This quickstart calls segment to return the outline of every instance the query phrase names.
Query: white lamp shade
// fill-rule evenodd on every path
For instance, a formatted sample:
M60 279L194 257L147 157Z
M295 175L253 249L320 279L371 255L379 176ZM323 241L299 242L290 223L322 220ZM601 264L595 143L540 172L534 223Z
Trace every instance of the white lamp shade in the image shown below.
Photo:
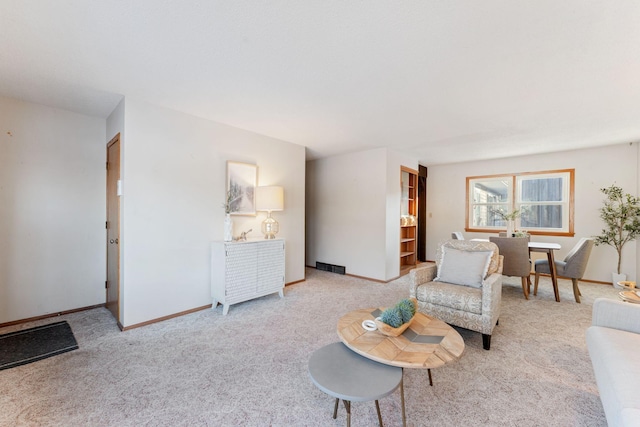
M284 203L284 194L283 187L279 186L262 186L256 188L256 210L261 211L282 211Z

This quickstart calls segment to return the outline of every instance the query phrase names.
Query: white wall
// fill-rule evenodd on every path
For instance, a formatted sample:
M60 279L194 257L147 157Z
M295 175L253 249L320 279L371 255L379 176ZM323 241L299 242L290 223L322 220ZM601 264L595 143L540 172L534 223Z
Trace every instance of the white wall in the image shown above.
M105 120L62 110L0 97L0 323L8 322L62 311L105 303L105 227L106 205L105 196L106 180L105 165L106 151L104 143Z
M285 210L274 214L280 224L279 237L286 239L286 283L304 280L304 253L305 147L296 145L127 98L125 102L123 155L122 237L124 294L124 327L210 304L210 241L223 239L223 226L227 160L258 165L258 185L282 185L285 192ZM256 216L233 216L235 233L252 228L251 237L262 237L259 227L266 214L261 213Z
M210 304L210 240L222 240L227 160L257 164L259 185L282 185L285 189L285 210L274 214L281 226L280 236L287 241L286 283L304 279L304 246L305 152L304 147L128 99L122 101L106 121L61 110L4 98L0 98L0 284L0 323L104 303L106 188L106 144L117 132L121 134L121 172L125 190L121 200L121 324L125 327ZM260 213L256 216L234 217L236 233L253 227L252 237L260 237L260 225L266 214Z
M598 210L602 205L603 195L599 188L607 187L614 183L633 195L638 195L638 144L620 144L596 148L496 160L432 166L428 168L427 191L427 210L431 215L427 220L427 240L426 245L427 259L434 260L438 242L449 238L452 231L464 231L465 219L466 177L471 176L564 169L575 169L575 238L559 237L533 236L535 240L561 243L562 249L556 255L556 259L562 259L581 237L587 237L599 234L602 228ZM608 246L597 246L592 252L584 279L607 282L611 282L611 272L615 270L617 257L615 249ZM622 268L631 280L635 280L637 265L637 244L630 244L624 247ZM465 233L466 238L486 238L491 234L483 233Z
M387 149L383 148L335 156L307 162L307 265L315 266L316 261L345 266L348 274L386 281L398 276L399 270L400 185L400 168L402 164L417 169L417 163Z

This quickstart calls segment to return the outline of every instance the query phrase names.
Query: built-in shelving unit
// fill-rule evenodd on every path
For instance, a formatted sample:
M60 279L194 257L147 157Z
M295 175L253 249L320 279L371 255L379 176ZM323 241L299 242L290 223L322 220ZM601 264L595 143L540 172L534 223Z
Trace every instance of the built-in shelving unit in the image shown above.
M416 264L417 237L417 182L418 172L409 168L401 167L401 213L400 236L400 269L408 266L412 266Z

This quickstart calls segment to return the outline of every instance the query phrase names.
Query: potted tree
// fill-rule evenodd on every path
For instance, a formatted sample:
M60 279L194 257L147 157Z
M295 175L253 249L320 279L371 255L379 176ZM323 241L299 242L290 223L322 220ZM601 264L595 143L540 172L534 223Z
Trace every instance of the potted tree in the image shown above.
M609 187L600 190L606 197L603 202L603 207L600 208L600 217L604 221L605 225L600 235L595 237L595 245L599 245L604 244L609 245L616 249L618 255L618 259L616 272L612 273L612 277L614 286L620 281L626 281L626 275L621 274L621 268L622 250L625 244L636 239L640 233L640 198L624 192L621 188L614 184Z

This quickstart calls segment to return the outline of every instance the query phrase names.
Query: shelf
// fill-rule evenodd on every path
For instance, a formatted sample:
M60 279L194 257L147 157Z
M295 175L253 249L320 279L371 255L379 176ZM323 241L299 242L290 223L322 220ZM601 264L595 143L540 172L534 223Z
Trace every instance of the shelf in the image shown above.
M405 216L412 216L417 219L417 205L418 193L417 195L418 180L417 171L404 167L400 167L400 192L400 212L401 216L400 233L400 263L401 269L416 265L416 249L418 245L417 232L417 225L415 221L410 225L401 225L410 222Z

